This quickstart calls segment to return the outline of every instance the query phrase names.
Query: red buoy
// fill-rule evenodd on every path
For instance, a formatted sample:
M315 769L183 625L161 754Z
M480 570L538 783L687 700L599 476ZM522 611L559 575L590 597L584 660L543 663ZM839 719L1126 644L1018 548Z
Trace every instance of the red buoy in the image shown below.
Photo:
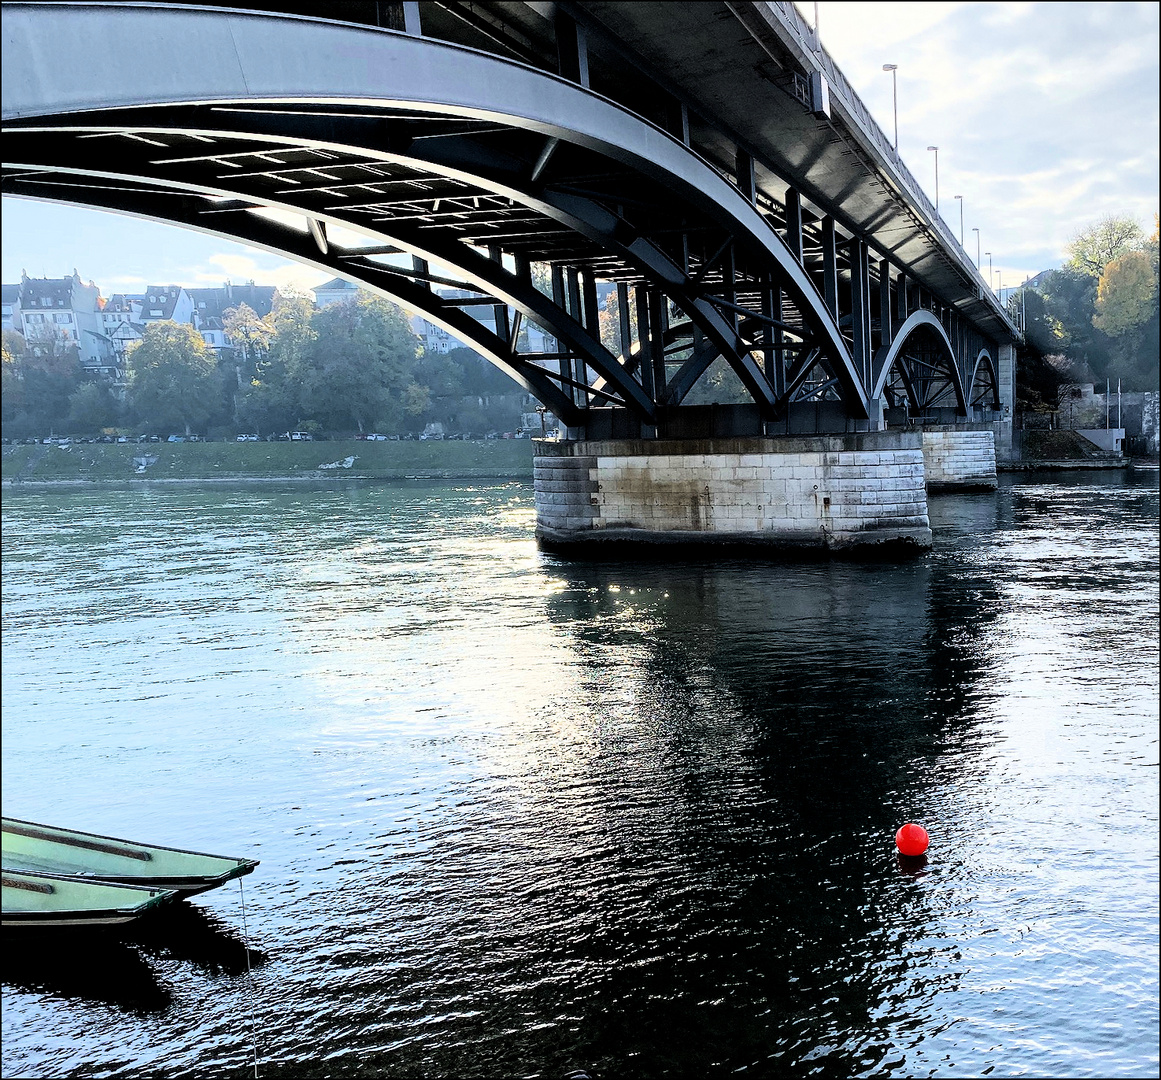
M912 823L905 823L897 832L895 838L896 845L901 854L908 856L918 856L925 853L929 844L929 837L927 831L920 826Z

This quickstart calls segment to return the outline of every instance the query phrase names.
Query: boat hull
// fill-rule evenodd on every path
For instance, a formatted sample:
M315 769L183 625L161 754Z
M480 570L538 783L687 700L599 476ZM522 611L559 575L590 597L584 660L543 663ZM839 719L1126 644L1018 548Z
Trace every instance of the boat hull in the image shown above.
M2 913L0 923L5 928L52 929L118 926L133 922L147 912L175 898L176 891L85 880L5 869L2 874Z
M173 891L183 896L195 895L252 872L258 862L147 844L3 817L3 869L72 877L88 881L121 883L149 889Z

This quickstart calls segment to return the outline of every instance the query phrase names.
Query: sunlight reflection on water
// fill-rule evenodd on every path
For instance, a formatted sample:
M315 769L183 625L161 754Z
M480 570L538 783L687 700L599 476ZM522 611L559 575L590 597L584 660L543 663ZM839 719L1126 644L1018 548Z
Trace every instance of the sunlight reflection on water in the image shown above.
M1148 1075L1157 1073L1157 490L1125 483L1020 480L991 496L941 497L930 504L937 547L929 558L902 566L572 563L535 551L531 491L520 484L404 484L373 487L7 493L3 513L3 759L6 814L263 860L245 886L257 991L247 994L238 891L211 892L126 938L5 958L5 1074L192 1075L248 1068L252 1003L264 1075L560 1075L581 1067L596 1077L758 1071L767 1074ZM906 818L926 822L934 842L922 873L899 872L890 838Z

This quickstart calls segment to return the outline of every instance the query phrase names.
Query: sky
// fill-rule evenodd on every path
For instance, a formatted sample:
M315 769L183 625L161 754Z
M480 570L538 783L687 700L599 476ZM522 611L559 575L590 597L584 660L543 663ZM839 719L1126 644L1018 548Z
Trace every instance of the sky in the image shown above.
M974 260L978 227L985 278L989 251L996 282L1007 287L1060 263L1067 242L1083 227L1109 214L1131 216L1150 234L1158 207L1159 6L1154 3L820 3L798 4L809 23L818 15L821 41L890 139L894 137L892 78L882 65L897 63L898 139L904 163L935 200L935 156L926 147L938 145L939 209L954 233L959 234L961 194L965 247ZM149 285L217 286L228 280L310 288L322 283L328 275L267 253L182 229L95 211L6 198L1 209L0 272L5 283L17 282L23 270L33 277L63 277L76 268L84 280L94 279L105 294L143 291Z

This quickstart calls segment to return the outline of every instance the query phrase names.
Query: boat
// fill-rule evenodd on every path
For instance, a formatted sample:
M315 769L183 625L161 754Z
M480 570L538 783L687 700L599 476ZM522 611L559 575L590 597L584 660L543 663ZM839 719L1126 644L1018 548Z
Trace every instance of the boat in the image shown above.
M2 881L2 915L0 921L4 927L48 928L116 926L130 922L178 895L173 890L150 888L89 880L73 876L58 876L5 869L0 874Z
M6 876L10 869L85 880L111 882L157 890L170 890L184 897L200 893L252 872L259 862L158 846L3 817L2 822L2 866Z

